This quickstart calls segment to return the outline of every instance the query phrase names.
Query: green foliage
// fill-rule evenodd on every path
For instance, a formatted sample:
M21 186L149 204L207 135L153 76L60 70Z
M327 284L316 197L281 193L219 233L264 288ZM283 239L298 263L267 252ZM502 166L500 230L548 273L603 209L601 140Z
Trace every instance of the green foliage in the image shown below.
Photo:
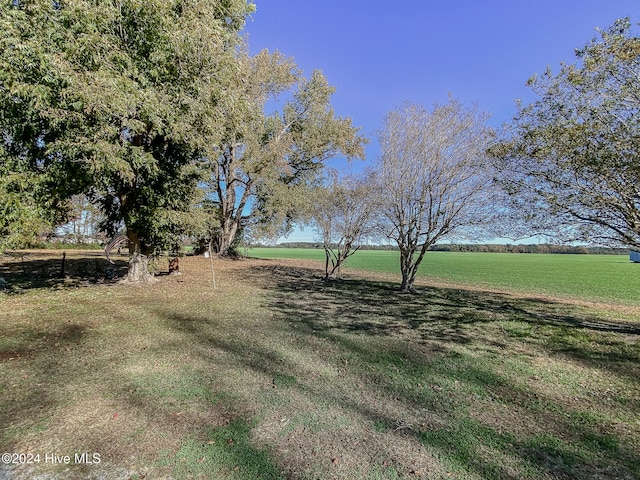
M0 173L4 177L0 185L0 231L5 243L16 247L33 244L37 238L70 217L69 197L82 192L105 214L101 227L111 236L124 228L132 248L144 254L175 246L184 235L214 239L223 254L233 247L242 228L253 226L253 232L278 229L293 218L308 186L313 183L327 158L338 154L361 158L364 140L348 120L335 115L329 102L333 89L318 71L305 80L291 59L264 51L250 58L239 32L255 5L244 0L151 1L125 0L117 2L76 0L60 3L38 0L17 5L7 1L1 6L0 35ZM291 97L281 113L265 114L265 103L286 91ZM205 196L195 190L208 183Z
M61 94L66 82L55 67L54 22L48 16L52 11L51 3L41 2L30 2L21 8L13 7L11 2L4 2L0 8L0 244L8 247L33 246L39 242L41 236L51 231L54 225L65 219L69 207L65 200L68 196L79 192L82 182L78 167L58 152L54 153L47 148L57 133L58 122L54 110L60 110Z
M339 154L349 158L362 157L365 140L352 125L350 119L336 116L330 104L330 98L334 90L320 72L315 71L309 80L302 77L294 62L278 53L264 51L254 57L240 56L238 64L239 72L235 82L231 82L224 102L227 113L223 125L224 131L221 141L212 152L210 170L206 183L210 198L216 207L218 229L215 237L216 251L225 256L242 228L248 227L254 236L274 236L286 229L308 202L310 188L319 182L320 174L326 160ZM281 112L265 113L266 102L285 93L290 96Z
M177 2L125 0L121 2L90 2L79 0L61 3L41 0L15 6L8 2L3 2L0 39L0 130L3 136L3 157L13 160L14 164L3 163L8 172L22 174L52 194L40 195L38 190L13 211L28 211L39 219L53 211L58 218L66 215L65 199L82 191L103 210L106 218L103 226L110 234L125 226L129 240L143 252L174 245L186 228L184 223L200 173L197 163L211 152L211 145L219 142L225 84L235 77L236 47L240 41L238 32L254 5L241 0ZM15 214L26 228L29 216ZM2 202L9 204L5 187L0 192Z
M609 245L625 245L640 249L640 204L638 191L640 169L637 161L640 147L640 39L632 30L630 20L618 21L583 48L576 51L577 64L563 64L556 75L549 68L544 74L531 77L529 84L538 97L534 103L521 107L501 142L492 150L499 163L502 184L513 197L515 214L528 222L530 231L547 234L565 240L579 240Z
M38 245L40 241L39 236L51 230L51 225L46 219L46 212L38 205L33 196L36 185L35 179L26 172L6 172L0 172L0 246L7 248L32 247Z

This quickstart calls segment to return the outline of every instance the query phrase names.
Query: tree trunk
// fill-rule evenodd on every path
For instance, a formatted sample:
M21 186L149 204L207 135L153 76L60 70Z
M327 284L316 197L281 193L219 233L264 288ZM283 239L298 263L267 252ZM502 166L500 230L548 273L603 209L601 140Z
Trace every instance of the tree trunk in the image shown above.
M217 252L220 257L228 255L232 240L228 239L230 238L223 232L218 235L217 243L216 241L217 247Z
M336 271L339 270L339 257L334 254L330 247L325 247L325 282L336 278Z
M330 247L325 246L325 276L324 281L337 280L341 279L341 268L342 264L347 258L344 251L337 250L337 252L333 251Z
M402 277L401 288L401 292L408 292L411 286L409 281L410 275L409 276L410 266L410 262L408 262L408 259L412 254L405 249L400 248L400 268Z
M129 241L129 265L127 277L127 281L133 283L141 283L139 282L149 283L154 280L154 276L150 273L147 252L146 248L142 247L138 235L134 232L127 232L127 236Z
M402 275L401 290L403 292L411 292L414 290L413 283L410 278L410 276L408 272L402 271Z
M229 255L231 247L235 240L238 229L238 223L232 220L224 221L223 227L218 235L217 243L218 251L218 256L225 256Z
M340 263L336 263L331 266L331 269L327 264L327 268L325 270L325 281L334 280L340 280L341 278L341 265Z
M414 284L416 274L416 270L413 266L413 251L401 250L400 257L402 280L401 287L401 291L409 293L415 293L415 289Z
M329 266L330 262L330 253L326 246L325 248L325 276L324 280L327 281L329 280L330 272Z

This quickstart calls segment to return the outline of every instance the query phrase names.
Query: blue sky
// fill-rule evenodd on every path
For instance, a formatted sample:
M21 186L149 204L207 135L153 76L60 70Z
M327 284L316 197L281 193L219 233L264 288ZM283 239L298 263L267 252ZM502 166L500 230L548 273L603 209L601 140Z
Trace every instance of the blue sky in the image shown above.
M474 103L493 115L491 123L497 126L510 120L515 112L515 99L521 99L526 103L533 98L525 83L536 72L542 73L548 65L556 72L561 62L574 63L574 49L584 46L596 34L595 27L606 28L618 18L629 17L636 23L640 22L640 2L636 0L537 0L533 1L511 0L399 0L395 2L379 0L255 0L257 9L245 27L251 52L255 53L265 48L292 56L307 75L319 68L336 89L332 103L338 115L350 117L372 141L367 148L367 163L375 161L378 153L374 132L380 128L386 113L406 100L430 107L436 102L445 102L450 94L466 103ZM344 162L337 158L331 165L340 169Z

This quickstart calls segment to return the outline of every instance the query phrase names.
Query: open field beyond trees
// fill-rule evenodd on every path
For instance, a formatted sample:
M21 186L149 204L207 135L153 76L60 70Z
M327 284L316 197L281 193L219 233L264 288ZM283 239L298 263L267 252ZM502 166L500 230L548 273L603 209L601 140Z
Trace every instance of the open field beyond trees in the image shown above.
M635 302L617 298L592 305L560 290L551 295L528 294L522 285L504 293L481 286L470 276L467 287L445 283L435 276L418 277L419 294L400 294L397 289L397 274L346 269L344 281L324 282L321 262L296 259L215 260L218 289L212 289L208 258L181 258L181 276L163 276L149 286L134 286L107 279L107 266L89 253L69 253L65 279L57 278L61 254L32 253L1 257L0 274L9 285L0 298L0 451L39 456L39 465L0 465L0 478L85 479L289 478L570 479L637 479L640 475L640 308ZM71 465L54 464L47 455L70 456ZM435 256L428 256L424 268L436 268ZM623 268L623 258L610 257Z
M453 252L436 252L427 253L418 273L427 280L459 285L475 286L519 292L525 294L542 294L588 301L640 305L640 264L630 263L628 255L580 255ZM360 250L347 260L346 266L376 272L399 275L399 253L395 251ZM257 258L297 258L324 261L324 249L278 248L253 248L248 250L248 254Z

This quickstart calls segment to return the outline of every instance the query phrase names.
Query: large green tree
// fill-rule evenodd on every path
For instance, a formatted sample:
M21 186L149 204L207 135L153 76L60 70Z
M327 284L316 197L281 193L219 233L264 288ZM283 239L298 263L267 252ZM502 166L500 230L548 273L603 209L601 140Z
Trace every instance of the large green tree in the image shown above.
M640 38L633 33L630 21L626 19L618 21L581 49L576 51L576 64L563 64L556 75L549 68L544 74L531 77L529 84L538 97L533 103L521 107L501 142L492 151L498 160L501 181L513 201L513 212L529 226L529 233L545 234L563 240L576 240L613 245L626 245L640 250Z
M105 227L113 233L123 227L130 244L130 280L146 278L146 257L154 248L171 246L182 233L193 192L201 175L202 159L213 157L224 133L225 109L221 108L230 78L237 75L237 47L246 15L253 10L253 5L243 0L160 0L71 1L27 0L2 3L2 75L0 83L3 156L19 168L3 163L4 172L19 172L36 185L55 184L60 194L45 194L44 205L35 193L33 201L47 210L65 213L64 198L83 190L102 208L106 216ZM0 199L6 199L9 189L5 188Z
M57 123L51 109L60 107L60 96L66 84L54 65L57 50L52 44L55 37L53 22L47 21L47 16L53 13L51 3L42 10L35 5L15 2L3 2L0 6L0 246L11 247L33 246L39 242L41 236L50 232L58 222L64 220L67 209L65 198L82 190L78 165L67 161L62 155L54 153L48 148L57 134Z
M209 198L216 207L218 227L214 242L219 255L227 255L242 229L249 228L259 234L274 234L287 226L304 207L310 188L318 182L326 160L339 154L349 158L364 157L363 146L366 141L352 124L350 119L337 116L329 103L334 90L319 71L314 71L309 79L303 77L292 60L278 54L264 51L253 57L241 55L238 64L240 69L224 100L226 112L223 137L210 160L210 172L208 178ZM266 112L267 101L275 99L284 94L282 111Z

